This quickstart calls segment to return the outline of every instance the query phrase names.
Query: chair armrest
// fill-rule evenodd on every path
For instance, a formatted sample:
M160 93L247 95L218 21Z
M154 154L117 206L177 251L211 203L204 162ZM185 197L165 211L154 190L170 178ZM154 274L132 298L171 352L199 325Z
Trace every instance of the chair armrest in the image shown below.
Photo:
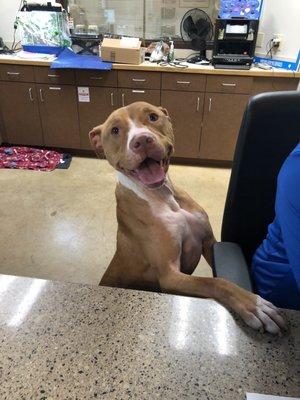
M216 242L213 247L213 263L212 268L213 272L213 276L226 279L247 290L253 292L253 287L247 263L240 247L238 244L229 242Z

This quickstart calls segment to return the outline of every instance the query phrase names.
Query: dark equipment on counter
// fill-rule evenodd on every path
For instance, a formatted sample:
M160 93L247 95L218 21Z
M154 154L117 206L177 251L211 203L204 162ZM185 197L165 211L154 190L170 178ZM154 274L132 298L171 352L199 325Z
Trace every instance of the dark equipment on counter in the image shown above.
M91 54L94 55L98 55L99 53L99 46L103 39L103 35L94 35L74 34L70 36L72 41L72 47L74 51L77 54L83 54L87 55ZM74 49L73 46L77 45L80 49L78 50Z
M212 63L215 68L226 69L250 69L253 61L258 31L259 20L251 20L243 18L233 18L231 19L217 19L216 24Z
M29 3L29 4L25 1L24 1L22 6L21 11L40 11L61 12L62 10L60 6L53 6L49 0L47 3L48 4L33 3Z
M206 60L206 47L207 41L211 41L213 34L213 27L212 22L210 18L202 9L195 8L186 12L181 21L180 27L180 31L183 41L188 42L190 47L194 50L199 52L199 56L197 59L197 63L201 60Z

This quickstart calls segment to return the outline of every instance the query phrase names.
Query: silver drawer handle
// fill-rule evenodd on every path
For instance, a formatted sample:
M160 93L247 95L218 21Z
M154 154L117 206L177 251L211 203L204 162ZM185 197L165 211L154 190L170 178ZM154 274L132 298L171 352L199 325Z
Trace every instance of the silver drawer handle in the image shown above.
M30 88L28 89L30 101L33 102L34 100L32 93L32 88Z
M7 71L7 75L16 75L14 76L20 75L20 72L11 72Z
M114 104L114 94L113 91L110 95L111 99L111 105L113 108Z
M49 87L49 90L61 90L61 87Z
M137 78L132 78L132 81L135 82L146 82L146 79L144 78L139 78L141 79Z
M122 98L122 105L124 108L125 104L125 95L123 92L121 96Z
M213 99L209 98L209 106L208 110L210 113L212 105L212 100Z
M145 90L132 90L132 93L145 93Z
M229 87L235 87L236 85L236 83L222 83L222 86Z
M48 77L53 78L59 78L60 76L61 75L52 74L48 74Z
M90 77L91 80L101 80L104 78L102 77Z
M192 82L188 81L178 81L177 79L177 84L186 84L188 85Z
M197 97L197 104L196 111L199 111L200 103L200 97Z
M42 89L39 89L40 97L41 102L44 102L43 91Z

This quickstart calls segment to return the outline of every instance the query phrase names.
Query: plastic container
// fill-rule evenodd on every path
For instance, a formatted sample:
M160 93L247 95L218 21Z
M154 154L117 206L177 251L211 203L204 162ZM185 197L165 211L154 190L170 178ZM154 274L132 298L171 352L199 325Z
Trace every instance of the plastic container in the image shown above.
M57 55L61 53L61 51L66 47L56 46L50 46L32 45L23 45L22 47L24 51L26 51L36 53L40 53Z

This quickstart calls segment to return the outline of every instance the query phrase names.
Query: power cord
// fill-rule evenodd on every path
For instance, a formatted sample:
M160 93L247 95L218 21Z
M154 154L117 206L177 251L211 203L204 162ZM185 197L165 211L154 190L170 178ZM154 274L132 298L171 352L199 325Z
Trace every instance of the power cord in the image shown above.
M272 50L279 47L280 43L273 38L271 38L267 43L266 47L267 51L266 56L267 58L270 53L270 58L273 59L273 55Z
M16 44L16 33L19 23L19 18L20 17L16 16L13 27L14 28L13 41L11 48L11 49L12 52L16 51L16 47L20 42L19 40ZM24 4L25 4L26 6L27 2L23 0L21 0L19 4L18 11L19 12Z

